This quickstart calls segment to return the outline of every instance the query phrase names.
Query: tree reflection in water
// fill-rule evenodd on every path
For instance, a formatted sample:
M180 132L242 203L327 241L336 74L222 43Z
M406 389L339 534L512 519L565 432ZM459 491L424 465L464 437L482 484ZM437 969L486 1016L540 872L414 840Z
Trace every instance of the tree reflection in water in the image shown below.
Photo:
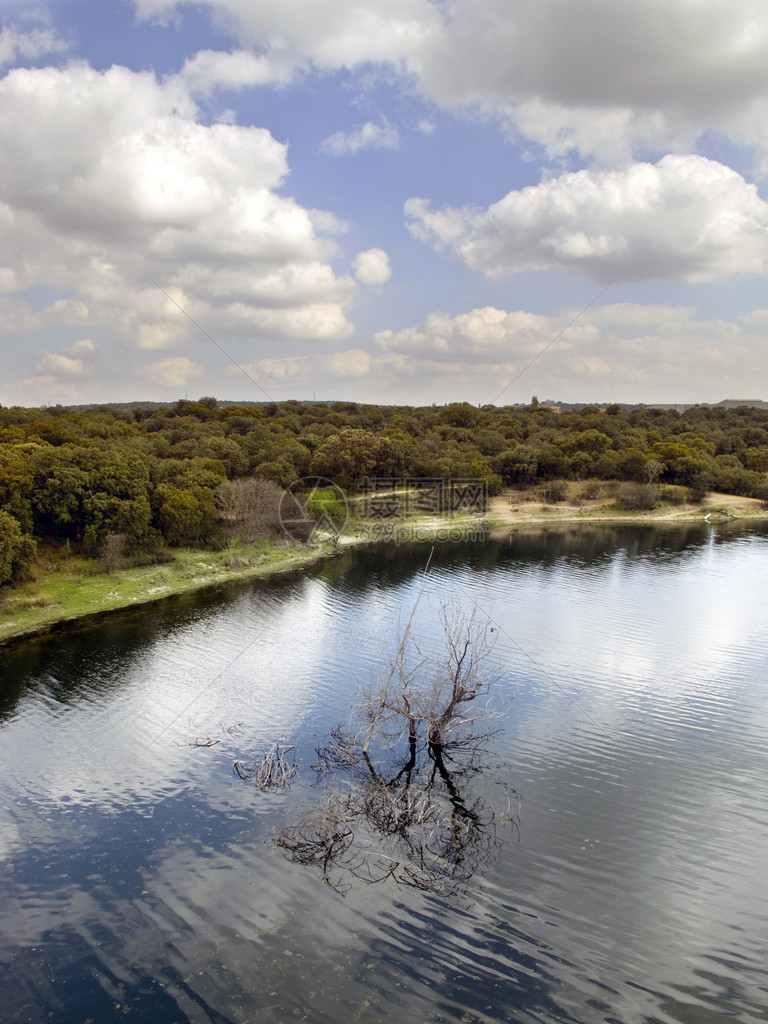
M409 739L408 752L399 767L393 751L391 761L374 763L355 738L338 730L320 751L320 762L316 767L325 790L325 801L302 812L297 822L284 828L276 841L294 862L320 868L324 882L341 893L348 891L350 875L371 883L391 878L405 885L443 894L464 890L477 871L491 860L500 843L499 826L516 831L520 805L520 795L491 779L489 757L475 744L448 749Z
M492 628L473 611L468 617L443 606L440 615L445 634L445 652L438 657L426 656L406 630L387 676L361 690L356 716L349 730L338 727L320 750L316 771L326 794L323 802L306 810L279 834L277 842L294 862L319 867L324 881L342 894L348 890L351 876L373 883L388 879L431 892L448 893L466 889L470 880L492 857L499 844L499 825L517 831L520 797L495 780L490 756L483 745L490 733L481 731L499 712L486 702L472 714L469 703L487 695L502 673L487 663L493 648Z

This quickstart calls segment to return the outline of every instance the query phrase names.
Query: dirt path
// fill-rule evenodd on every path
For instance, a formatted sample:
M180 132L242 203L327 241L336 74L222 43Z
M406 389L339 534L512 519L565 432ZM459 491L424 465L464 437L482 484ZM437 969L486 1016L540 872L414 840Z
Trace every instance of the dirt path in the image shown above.
M519 492L512 495L508 493L489 499L489 518L511 525L523 525L531 523L551 523L565 521L601 521L614 520L639 521L700 520L709 516L708 522L729 518L768 519L768 513L760 499L716 493L709 494L701 503L675 506L663 505L649 512L622 513L616 510L613 497L601 497L583 500L577 504L567 501L549 505L543 500L523 500L527 495Z

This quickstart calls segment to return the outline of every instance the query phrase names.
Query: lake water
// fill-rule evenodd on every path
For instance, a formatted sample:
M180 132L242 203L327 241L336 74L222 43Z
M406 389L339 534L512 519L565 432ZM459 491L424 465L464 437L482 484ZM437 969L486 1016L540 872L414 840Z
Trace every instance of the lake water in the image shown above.
M340 1022L615 1022L634 1024L768 1021L768 530L725 525L667 529L614 526L534 531L471 544L437 545L425 583L429 545L349 551L303 574L147 607L0 651L0 1021L7 1022ZM489 615L503 678L498 685L499 731L484 742L469 771L458 756L435 781L454 808L483 807L484 826L452 845L462 882L453 889L409 886L407 857L394 876L370 885L341 860L329 886L319 868L293 862L273 839L303 811L348 781L317 775L317 751L371 675L384 672L423 585L412 633L429 653L441 648L437 611L447 597ZM265 793L233 773L233 762L253 763L278 739L293 745L299 772L290 789Z

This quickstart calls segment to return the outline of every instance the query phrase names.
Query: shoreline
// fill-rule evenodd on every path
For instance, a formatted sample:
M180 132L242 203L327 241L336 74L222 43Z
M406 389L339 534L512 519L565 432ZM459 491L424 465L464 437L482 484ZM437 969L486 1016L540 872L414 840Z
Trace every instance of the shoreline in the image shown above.
M58 569L42 569L37 579L9 589L0 596L0 648L48 634L77 621L88 621L187 594L300 570L354 546L392 542L407 543L432 540L443 543L483 537L498 539L519 529L617 524L650 525L720 524L768 521L768 512L758 500L716 493L700 504L657 509L646 512L621 512L600 503L579 506L522 502L514 506L506 495L491 500L485 518L475 516L421 517L398 521L391 529L382 529L380 524L357 522L349 533L343 533L335 543L327 536L312 547L274 539L215 552L202 549L178 551L169 563L105 572L92 560L73 558Z

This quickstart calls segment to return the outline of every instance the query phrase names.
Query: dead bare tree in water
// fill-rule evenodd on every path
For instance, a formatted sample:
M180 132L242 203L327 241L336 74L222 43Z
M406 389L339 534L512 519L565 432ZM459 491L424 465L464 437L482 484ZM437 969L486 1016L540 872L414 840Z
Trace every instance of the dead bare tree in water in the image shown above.
M276 841L293 861L319 868L325 882L341 893L347 890L351 876L373 883L387 879L432 892L449 893L464 888L498 843L497 828L504 824L515 827L520 798L494 781L481 742L498 710L490 704L491 689L503 673L490 660L493 648L490 623L475 610L464 616L456 605L445 605L439 610L446 643L435 652L425 651L411 634L412 614L387 673L362 688L349 728L337 727L319 752L320 760L316 768L326 787L326 801L305 811L296 822L283 830Z
M439 614L444 634L444 646L435 653L425 653L416 639L409 635L399 647L391 670L385 679L377 679L362 689L358 711L368 724L362 749L367 751L374 729L387 733L406 731L409 738L416 739L423 734L431 746L440 747L452 742L467 742L500 712L488 702L492 688L503 676L502 668L491 662L495 641L490 621L474 608L467 614L455 603L441 605Z

